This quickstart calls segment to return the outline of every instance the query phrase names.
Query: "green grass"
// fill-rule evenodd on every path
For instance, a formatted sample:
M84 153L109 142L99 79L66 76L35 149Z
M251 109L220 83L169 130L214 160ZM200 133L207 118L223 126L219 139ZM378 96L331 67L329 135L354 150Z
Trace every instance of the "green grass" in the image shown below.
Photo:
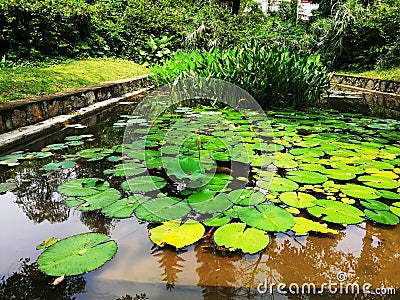
M394 68L387 70L373 70L360 73L348 72L337 72L343 74L347 74L365 77L381 79L387 80L400 81L400 67L396 67L398 68Z
M126 60L106 58L107 59L95 59L71 60L51 66L33 66L5 67L0 68L0 102L17 99L27 98L31 96L48 94L61 91L82 87L107 81L112 81L136 76L149 73L149 70L145 67Z

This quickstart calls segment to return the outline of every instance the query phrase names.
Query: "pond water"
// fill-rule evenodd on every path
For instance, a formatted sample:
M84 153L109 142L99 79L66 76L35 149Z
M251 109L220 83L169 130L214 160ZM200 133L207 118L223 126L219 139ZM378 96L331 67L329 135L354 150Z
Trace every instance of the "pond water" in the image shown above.
M172 247L156 247L149 237L149 230L159 225L139 220L135 217L121 219L106 217L101 210L83 211L66 205L66 197L56 190L64 183L79 178L102 178L127 197L132 191L119 187L125 178L104 174L104 170L113 170L121 154L114 146L121 144L127 118L126 105L82 121L88 128L67 128L24 147L23 152L0 158L4 165L1 170L0 183L14 178L17 188L0 193L0 240L2 249L0 259L0 299L251 299L398 299L393 290L400 288L400 245L398 241L400 226L380 224L386 222L398 223L397 212L394 203L400 198L398 177L400 164L399 155L400 122L332 111L317 110L309 112L269 111L268 117L275 135L277 152L268 163L277 165L277 175L295 179L299 191L313 195L318 199L328 199L354 206L361 211L369 209L375 213L373 221L363 215L363 221L353 225L343 226L344 222L327 222L330 229L339 233L312 233L297 236L290 230L269 233L270 241L266 249L251 255L216 247L211 237L206 237L194 244L177 251ZM42 252L34 248L49 237L63 238L86 232L94 232L108 235L118 244L118 251L113 258L97 270L81 275L69 276L57 286L51 285L55 277L48 276L39 271L36 261ZM350 191L346 195L340 187L348 184L356 184L378 190L377 203L363 196L358 199ZM250 188L256 187L268 171L260 164L251 169L245 185ZM368 284L371 291L380 288L381 295L346 294L343 284L354 284L361 286ZM313 183L308 174L304 177L289 172L298 169L328 175L330 184ZM45 171L42 166L67 159L78 164L56 171ZM287 287L300 288L304 285L316 285L317 295L311 292L300 295L291 294ZM268 203L288 208L280 199L281 191L268 193ZM227 171L225 155L218 148L218 168L223 173L235 171L233 167ZM189 109L181 109L176 113L172 112L159 121L168 127L171 118L187 114ZM371 186L355 179L361 176L379 176L390 179L380 181L373 178ZM298 212L290 210L294 216L306 216L315 221L322 220L308 214L306 208L299 208ZM156 163L150 158L152 176L166 177L162 170L157 173ZM256 288L265 282L274 292L262 294ZM390 206L392 213L383 209L389 216L380 218L381 205ZM342 283L342 289L332 294L326 287L331 283L338 289ZM50 157L39 158L38 152L55 154ZM168 185L169 193L177 194L176 186ZM73 142L65 149L65 137L76 136L67 140ZM327 169L348 170L344 173L323 171ZM95 153L81 151L94 148L102 148ZM276 290L278 284L283 288L287 295ZM242 174L231 173L236 180ZM152 143L145 148L156 149ZM62 167L49 165L47 169ZM362 190L357 192L363 195L368 192ZM207 143L201 139L203 149ZM27 153L31 153L31 159L27 160ZM387 188L388 181L394 185ZM115 152L103 151L112 148Z

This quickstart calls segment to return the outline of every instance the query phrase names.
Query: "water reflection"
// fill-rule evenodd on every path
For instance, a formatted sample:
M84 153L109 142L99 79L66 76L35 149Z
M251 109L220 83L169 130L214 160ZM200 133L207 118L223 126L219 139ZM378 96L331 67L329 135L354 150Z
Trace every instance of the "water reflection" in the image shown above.
M85 292L86 280L81 276L73 276L65 278L63 282L56 286L51 285L55 277L47 276L38 270L36 263L31 263L29 259L21 259L21 265L19 269L6 279L3 277L0 282L0 299L37 300L64 300L75 299L74 295Z
M169 249L165 249L154 254L155 258L156 257L160 267L160 270L163 270L162 277L163 275L162 281L166 282L166 289L171 291L174 287L178 279L178 274L182 272L183 266L181 263L185 261L180 255L173 250Z
M101 213L98 211L89 211L85 212L82 212L80 217L80 221L89 228L90 231L103 234L109 235L111 230L113 229L118 221L117 219L114 219L106 217Z

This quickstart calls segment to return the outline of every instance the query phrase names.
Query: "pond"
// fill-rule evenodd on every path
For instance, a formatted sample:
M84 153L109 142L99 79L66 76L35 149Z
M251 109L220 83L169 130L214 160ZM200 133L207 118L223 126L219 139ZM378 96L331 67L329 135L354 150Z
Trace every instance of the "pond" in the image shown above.
M277 110L265 111L269 124L249 122L235 109L221 107L215 108L206 103L195 107L174 106L150 124L138 116L134 107L123 106L82 121L24 147L19 151L1 156L0 214L2 254L0 258L0 299L320 299L382 299L381 295L357 295L345 289L347 285L367 287L369 291L384 294L386 299L396 299L395 291L400 285L400 246L398 242L400 207L400 143L400 121L370 117L358 114L316 109L307 111ZM50 270L36 262L43 251L35 248L50 237L61 238L50 249L70 237L90 232L106 235L114 242L100 242L104 247L116 244L119 249L100 262L101 267L85 274L68 276L59 284L53 285L54 280L74 267L76 257L82 258L84 265L93 259L82 248L74 258L64 257L60 264L50 264ZM128 147L120 147L127 142L126 128L135 123L133 135L147 134L144 144L132 142ZM296 290L314 285L317 290L295 295ZM181 131L182 127L194 129L187 136ZM104 253L98 253L94 259L101 260ZM61 273L48 275L59 267ZM167 235L176 229L177 235ZM169 244L182 246L178 250ZM340 289L332 292L328 287Z

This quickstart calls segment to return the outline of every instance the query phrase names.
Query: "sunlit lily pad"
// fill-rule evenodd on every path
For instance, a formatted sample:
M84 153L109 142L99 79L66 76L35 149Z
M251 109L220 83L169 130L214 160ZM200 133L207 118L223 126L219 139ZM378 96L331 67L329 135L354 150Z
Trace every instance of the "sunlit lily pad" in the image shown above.
M332 179L339 180L347 181L356 178L356 174L353 173L349 171L342 169L327 169L322 171L323 174Z
M60 276L62 275L69 276L82 274L96 269L102 266L114 256L117 250L117 244L107 236L99 233L86 233L84 234L80 234L63 239L52 245L40 255L37 261L39 270L50 276Z
M358 180L362 182L366 185L377 188L388 189L392 189L396 188L400 186L400 182L387 178L377 175L371 175L367 176L362 176L358 177Z
M280 195L279 199L284 203L290 206L298 208L306 208L310 207L315 206L314 200L316 200L316 198L312 195L300 192L285 192Z
M231 218L222 214L217 214L212 217L203 221L203 224L207 226L216 227L222 226L228 223L229 223L230 219Z
M362 211L355 207L345 203L337 201L329 200L318 200L313 201L318 205L308 208L308 212L316 217L322 218L322 220L329 222L341 224L356 224L362 222L364 214Z
M291 180L299 183L312 184L318 184L326 182L328 179L327 177L319 173L310 171L291 171L287 173L287 178Z
M296 221L295 225L290 230L294 231L296 236L307 235L310 231L322 233L327 233L338 234L338 232L339 231L328 228L327 224L324 224L307 219L303 217L295 217L295 221Z
M79 199L86 201L84 203L80 205L77 209L81 211L91 211L100 209L109 205L110 205L120 199L120 192L117 190L112 188L108 188L93 195L87 196Z
M201 239L204 234L205 230L204 226L200 223L193 220L189 220L182 224L180 219L166 222L159 226L149 230L150 235L150 239L156 244L161 247L167 244L175 247L179 249L192 244L196 242Z
M383 190L379 190L379 195L386 199L395 200L400 200L400 193L396 193L391 191Z
M298 185L297 183L291 180L284 178L277 177L273 177L270 182L266 181L259 181L257 182L257 186L263 189L270 191L280 192L297 190L299 186Z
M372 188L359 185L355 184L347 184L342 186L341 185L340 189L343 193L351 197L357 198L360 199L365 199L367 200L372 199L376 199L380 198L379 192L376 190Z
M366 208L372 210L387 211L389 210L389 206L382 202L375 200L368 200L364 201L360 201L360 204Z
M218 228L214 234L214 240L217 245L227 248L231 251L241 250L245 253L253 254L262 250L268 246L269 242L269 237L264 231L254 228L246 228L246 224L242 223L231 223Z

